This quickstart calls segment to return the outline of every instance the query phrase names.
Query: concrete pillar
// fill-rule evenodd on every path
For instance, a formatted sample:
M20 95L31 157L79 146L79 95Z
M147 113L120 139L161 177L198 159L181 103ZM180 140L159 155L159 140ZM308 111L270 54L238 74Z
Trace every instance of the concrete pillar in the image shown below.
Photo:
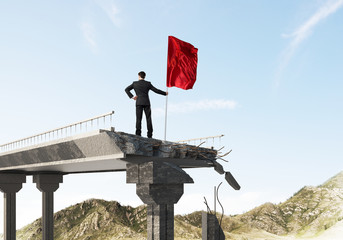
M148 163L136 164L127 164L127 183L136 183L136 193L145 204L147 204L147 240L174 240L174 204L176 204L183 194L183 183L193 183L193 179L185 172L180 168L173 164L161 162L146 162Z
M16 240L16 194L22 187L22 183L26 183L26 176L23 174L0 173L0 191L4 193L4 240Z
M59 174L39 174L33 176L33 182L36 183L37 188L42 192L42 231L43 237L42 235L42 240L53 240L54 234L54 220L53 216L54 212L54 193L59 187L59 183L63 183L63 175Z
M150 236L148 236L148 239L174 239L174 205L172 204L148 204L147 207L147 221L148 229L150 229Z
M216 216L217 215L210 214L206 212L203 212L202 215L202 240L225 240L225 236L223 231L220 225Z

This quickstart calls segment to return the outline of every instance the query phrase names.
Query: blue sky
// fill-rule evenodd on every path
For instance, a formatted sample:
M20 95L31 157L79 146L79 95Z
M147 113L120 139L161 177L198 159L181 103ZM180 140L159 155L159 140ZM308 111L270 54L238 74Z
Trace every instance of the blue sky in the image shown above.
M114 125L117 131L134 133L135 119L134 102L128 98L124 91L125 87L137 79L137 73L143 69L147 74L147 79L156 87L164 90L166 80L167 38L171 35L191 43L198 48L198 77L193 89L186 91L174 87L169 90L168 140L172 141L223 134L226 136L217 145L224 145L226 150L234 149L223 165L226 170L231 171L242 186L241 191L234 191L226 183L221 187L220 196L227 214L241 213L267 201L277 203L285 200L305 185L318 185L342 170L343 102L342 89L343 63L342 32L343 12L343 0L233 1L159 1L155 0L141 1L97 0L77 1L0 1L0 99L1 103L0 142L4 143L115 110ZM66 176L56 194L55 209L58 210L92 197L118 201L123 204L136 206L142 203L135 193L135 185L125 184L125 173L94 174ZM186 186L184 195L175 207L175 212L183 214L196 210L205 210L203 196L207 197L211 205L213 186L219 184L224 178L211 169L186 170L196 182ZM29 176L27 182L17 196L17 227L22 226L41 216L41 196ZM151 93L153 113L154 137L162 139L164 131L164 112L165 97Z

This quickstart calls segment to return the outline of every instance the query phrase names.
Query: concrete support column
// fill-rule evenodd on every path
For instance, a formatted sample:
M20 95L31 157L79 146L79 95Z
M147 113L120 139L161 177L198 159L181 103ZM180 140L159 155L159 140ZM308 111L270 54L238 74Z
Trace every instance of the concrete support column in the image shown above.
M0 191L4 193L4 240L16 240L16 194L22 187L22 183L26 183L26 177L24 174L20 174L0 173Z
M43 237L42 235L42 240L53 240L54 232L54 220L53 216L54 212L54 193L59 187L59 183L63 183L63 175L59 174L39 174L33 176L33 182L36 183L37 188L42 192L42 231Z
M4 238L5 240L16 239L16 193L4 193Z
M156 239L174 239L174 205L172 204L148 204L147 207L147 223L148 227L150 230L150 234L148 237L149 240Z
M202 240L225 240L225 236L223 231L220 225L216 216L217 215L210 214L206 212L203 212L202 215Z
M183 183L193 183L193 179L185 172L180 168L173 164L161 162L146 162L148 163L136 164L127 164L127 183L136 183L136 193L145 204L147 204L147 240L174 240L174 204L176 204L183 194Z

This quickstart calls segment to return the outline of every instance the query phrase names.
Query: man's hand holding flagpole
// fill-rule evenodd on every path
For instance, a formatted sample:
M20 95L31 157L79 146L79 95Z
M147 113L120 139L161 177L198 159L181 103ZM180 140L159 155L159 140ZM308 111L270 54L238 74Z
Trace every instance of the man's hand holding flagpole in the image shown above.
M168 36L168 47L167 70L167 91L165 113L165 128L164 139L166 142L167 122L167 117L168 95L168 88L173 87L173 86L187 90L192 88L196 80L197 70L197 63L198 59L197 55L198 49L189 43L183 41L176 38L172 36Z

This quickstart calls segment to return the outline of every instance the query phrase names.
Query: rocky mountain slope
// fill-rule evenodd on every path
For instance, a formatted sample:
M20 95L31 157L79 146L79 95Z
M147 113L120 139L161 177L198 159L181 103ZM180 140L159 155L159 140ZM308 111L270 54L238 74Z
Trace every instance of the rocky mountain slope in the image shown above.
M246 213L235 216L223 216L222 227L228 239L237 239L241 240L254 239L298 239L309 238L325 240L325 236L332 236L328 240L340 239L343 237L334 238L336 232L343 232L343 186L343 171L318 187L304 187L285 202L278 204L266 203ZM128 206L122 206L114 201L108 202L103 200L91 199L58 212L54 215L55 223L55 240L81 240L146 239L146 209L143 205L136 208ZM187 215L175 217L175 239L201 239L201 212L195 212ZM41 240L41 220L39 219L17 232L17 240Z
M226 232L228 237L235 239L242 239L237 236L250 236L252 232L258 233L265 239L277 239L282 236L291 237L291 239L298 238L318 237L333 226L342 221L343 217L343 171L318 187L304 187L285 202L278 204L266 203L246 213L232 217L226 216L223 218L222 229ZM201 213L197 212L184 216L178 216L177 219L187 222L197 227L201 228ZM257 239L255 238L247 238L250 239ZM343 239L342 237L337 239Z
M115 201L108 201L96 199L90 199L80 203L69 207L54 214L55 230L55 240L102 240L129 239L146 240L146 207L143 205L136 208L121 205ZM39 219L17 231L17 240L42 240L42 230L41 219ZM179 239L201 239L201 229L181 221L175 220L175 233Z
M122 206L117 202L108 202L103 200L91 199L60 211L54 214L55 228L55 240L63 240L80 239L86 240L105 239L123 239L127 238L140 239L144 239L144 235L146 227L146 211L144 206L140 206L136 208L128 206ZM41 219L39 219L29 225L28 225L17 232L17 239L34 240L41 239ZM118 238L113 238L114 235Z
M277 235L291 235L305 237L312 237L320 235L324 231L328 229L343 219L343 171L322 185L317 187L304 187L288 200L278 205L268 203L254 209L242 215L235 218L235 221L243 225L239 226L247 228L247 226L252 228L261 229Z

